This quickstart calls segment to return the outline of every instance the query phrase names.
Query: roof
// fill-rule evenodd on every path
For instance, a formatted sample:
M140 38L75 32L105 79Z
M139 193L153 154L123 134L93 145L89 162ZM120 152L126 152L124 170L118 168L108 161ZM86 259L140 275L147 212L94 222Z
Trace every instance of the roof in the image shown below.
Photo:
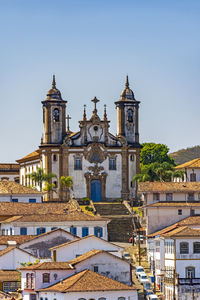
M71 241L55 246L51 248L50 249L50 250L54 250L58 248L60 248L64 246L69 245L73 243L78 242L83 240L92 238L92 237L100 240L104 242L115 246L116 247L121 248L119 249L123 249L123 247L121 247L111 242L108 242L108 241L94 235L88 235L88 236L80 238L78 238L75 240Z
M198 207L200 206L200 202L196 202L176 201L177 202L173 201L167 202L168 201L165 201L161 202L157 202L144 206L147 207L157 207L155 208L160 207Z
M195 216L190 216L183 219L175 223L160 230L148 235L149 239L150 238L166 234L175 230L178 228L188 227L189 228L190 226L199 225L200 227L200 215L193 215ZM200 230L198 234L200 235ZM198 229L194 229L196 230ZM195 231L197 232L199 231Z
M22 158L17 160L15 160L19 163L27 161L31 161L37 159L39 159L40 158L39 149L38 149L34 151Z
M0 245L7 245L9 241L14 241L19 245L34 238L39 236L40 235L34 236L36 235L10 235L4 236L0 235Z
M192 168L200 168L200 158L196 158L196 159L191 160L175 167L175 169L179 169Z
M41 263L36 264L29 266L17 268L20 270L68 270L75 269L67 262L43 262Z
M38 290L41 291L48 291L65 293L66 292L81 292L102 291L107 291L132 290L136 290L136 287L131 287L122 283L99 274L90 270L86 269L77 274L71 276L58 283L43 289Z
M165 192L163 193L170 192L196 192L194 191L200 192L200 182L142 182L138 183L138 192L142 193L145 192L149 193L160 192Z
M187 226L181 226L176 228L175 228L172 230L164 234L163 235L167 237L199 237L200 239L200 229L194 229Z
M0 194L18 195L19 194L27 194L31 195L33 194L38 195L42 195L43 193L44 192L39 192L38 190L24 186L20 184L13 181L0 181Z
M9 282L14 281L21 281L21 276L20 272L16 271L4 270L0 270L0 282L5 282L5 281Z
M0 163L0 171L10 171L18 173L20 168L20 165L16 163Z
M19 248L15 246L10 246L6 248L1 251L0 252L0 256L2 256L16 249L29 255L33 257L36 257L34 255L28 252L23 249Z

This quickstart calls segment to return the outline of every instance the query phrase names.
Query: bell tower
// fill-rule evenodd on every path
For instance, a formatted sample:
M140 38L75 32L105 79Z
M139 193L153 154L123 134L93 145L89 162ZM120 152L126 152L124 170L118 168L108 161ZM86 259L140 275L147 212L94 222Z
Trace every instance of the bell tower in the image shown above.
M46 144L61 144L65 135L66 135L66 105L67 101L62 100L61 92L56 88L55 75L53 75L52 86L52 88L48 91L47 95L46 100L42 101L43 107L43 134L41 144L45 145Z
M140 102L136 100L133 91L130 89L128 76L127 74L125 88L121 93L119 101L115 102L117 110L117 135L125 137L129 145L130 144L139 144L139 131L138 124L139 104Z

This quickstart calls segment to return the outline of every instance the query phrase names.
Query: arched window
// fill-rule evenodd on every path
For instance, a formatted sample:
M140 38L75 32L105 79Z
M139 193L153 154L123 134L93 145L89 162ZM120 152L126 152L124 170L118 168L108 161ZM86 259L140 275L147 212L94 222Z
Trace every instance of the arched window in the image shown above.
M106 298L102 297L97 300L106 300Z
M84 298L80 298L77 300L87 300Z
M180 254L188 254L189 252L189 243L187 242L181 242L180 245Z
M118 297L118 300L126 300L125 297Z
M59 111L56 107L53 112L53 117L55 122L59 122Z
M200 242L194 242L193 245L193 253L200 253Z
M196 267L190 266L185 268L186 274L186 278L195 278L195 268Z
M132 109L128 109L127 114L127 118L128 122L133 122L133 113Z

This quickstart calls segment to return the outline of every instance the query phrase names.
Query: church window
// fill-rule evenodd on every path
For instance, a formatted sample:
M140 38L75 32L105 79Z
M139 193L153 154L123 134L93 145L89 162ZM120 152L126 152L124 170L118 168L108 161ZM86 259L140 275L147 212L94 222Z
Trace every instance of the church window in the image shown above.
M196 182L196 173L191 173L190 176L190 181L192 182Z
M18 202L18 199L17 198L13 198L12 201L13 202Z
M189 252L189 243L187 242L181 242L180 245L180 254L188 254Z
M82 162L81 157L75 157L74 162L74 170L82 170Z
M129 122L133 122L133 113L132 109L128 109L127 116L128 123Z
M89 231L88 227L83 227L82 230L82 237L88 236L89 232Z
M20 235L27 235L27 228L23 227L21 227L20 230Z
M101 160L97 152L94 152L92 155L91 159L90 160L91 163L100 163L101 161Z
M48 273L43 273L43 283L49 283L50 281L50 274Z
M37 228L37 235L38 235L42 234L46 232L46 228L40 227L42 228Z
M130 155L130 160L133 161L134 161L134 155Z
M130 187L134 188L132 187L134 187L134 182L132 180L130 183Z
M56 107L53 112L53 117L55 122L59 122L59 111Z
M29 203L36 203L36 199L29 199Z
M101 227L94 227L94 235L98 237L103 237L103 228Z
M111 157L110 159L109 157L109 170L116 170L116 158Z
M53 183L55 188L59 187L58 186L58 185L57 181L54 181Z
M70 228L70 233L76 235L77 233L77 228L72 225Z
M55 153L53 156L53 161L57 161L57 155Z

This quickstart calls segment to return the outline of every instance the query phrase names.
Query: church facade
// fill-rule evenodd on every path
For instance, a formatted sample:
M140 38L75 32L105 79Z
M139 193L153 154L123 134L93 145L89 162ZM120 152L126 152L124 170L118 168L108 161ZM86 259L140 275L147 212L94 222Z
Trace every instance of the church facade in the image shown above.
M136 100L133 92L129 86L128 75L126 81L125 88L121 94L120 99L115 102L117 115L117 135L114 135L109 132L109 122L105 105L103 118L99 117L97 108L99 100L96 97L92 100L94 107L92 116L87 117L86 112L86 108L84 105L83 118L79 122L79 132L71 132L69 126L69 116L66 117L66 107L67 101L63 100L60 92L56 87L55 76L53 76L52 88L48 91L46 99L42 101L43 111L43 133L39 149L21 159L17 160L20 165L20 181L24 186L33 184L27 175L35 171L40 167L47 173L54 173L58 176L53 181L56 187L56 192L51 192L50 200L55 200L66 201L66 194L60 186L60 180L61 176L71 176L73 180L73 191L75 199L80 199L86 197L95 201L110 201L116 199L128 200L134 198L135 194L135 187L132 181L133 176L139 172L140 150L138 120L140 102Z

